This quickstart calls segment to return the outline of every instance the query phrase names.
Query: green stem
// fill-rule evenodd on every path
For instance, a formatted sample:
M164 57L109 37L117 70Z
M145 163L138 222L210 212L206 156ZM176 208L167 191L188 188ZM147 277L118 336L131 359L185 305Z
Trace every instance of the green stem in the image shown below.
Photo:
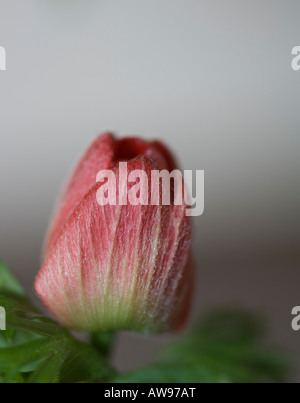
M111 354L113 347L115 343L116 333L115 331L102 331L104 332L92 333L91 336L91 343L104 357L109 358Z

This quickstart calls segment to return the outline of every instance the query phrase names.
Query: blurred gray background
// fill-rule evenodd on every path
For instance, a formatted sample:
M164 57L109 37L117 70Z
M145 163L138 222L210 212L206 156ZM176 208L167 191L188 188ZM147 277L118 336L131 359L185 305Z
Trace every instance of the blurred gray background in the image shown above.
M176 153L184 169L204 169L206 173L206 208L204 216L195 219L194 245L199 279L195 307L200 313L225 304L250 308L266 317L271 331L270 342L275 343L291 353L296 363L296 372L300 373L300 334L291 330L291 309L300 303L300 258L299 254L300 204L299 174L300 162L300 116L299 112L300 74L291 69L291 49L300 43L299 0L218 0L0 0L0 44L7 50L7 72L0 72L0 185L0 254L35 297L32 284L40 264L40 251L53 204L68 173L78 157L99 132L109 129L121 135L134 134L163 139ZM124 335L120 339L115 360L121 370L147 362L160 342Z

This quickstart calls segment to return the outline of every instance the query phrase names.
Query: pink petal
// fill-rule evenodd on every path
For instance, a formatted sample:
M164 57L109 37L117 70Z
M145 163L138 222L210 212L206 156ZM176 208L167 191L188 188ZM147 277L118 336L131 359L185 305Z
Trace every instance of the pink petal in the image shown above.
M64 213L60 213L56 229L50 237L52 245L36 281L36 290L50 311L65 325L74 329L96 331L102 329L133 329L145 331L166 331L180 326L186 316L191 293L192 273L191 266L187 264L190 254L191 222L185 214L185 206L131 206L99 206L95 196L102 184L93 185L78 204L79 194L75 189L80 188L80 194L84 193L74 179L63 199L68 201ZM153 158L139 157L129 161L127 170L143 169L150 178L152 169L158 169L158 164L170 166L170 162L161 162L165 157L155 150ZM81 173L85 170L83 166L78 172L82 174L79 185L83 177L91 178L92 174ZM117 177L119 173L117 165L114 169ZM68 196L74 192L74 197Z

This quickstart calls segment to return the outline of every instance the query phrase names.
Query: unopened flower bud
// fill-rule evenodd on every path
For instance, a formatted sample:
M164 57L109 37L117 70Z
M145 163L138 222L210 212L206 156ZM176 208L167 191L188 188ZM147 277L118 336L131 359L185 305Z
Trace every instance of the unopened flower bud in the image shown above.
M114 329L133 330L143 332L163 332L177 329L183 325L188 315L192 292L193 272L190 261L191 220L187 215L185 202L175 204L172 196L170 205L164 205L161 201L162 190L159 191L158 204L151 203L154 190L151 176L153 171L173 171L176 167L173 157L165 146L158 142L148 142L134 138L116 139L109 133L101 136L94 142L78 165L60 201L45 244L43 266L36 280L35 289L47 307L62 324L74 330L96 331ZM110 170L115 178L110 183L109 176L103 181L103 172ZM121 184L123 173L120 168L125 162L128 176ZM109 198L110 194L115 203L99 203L101 198ZM144 200L139 203L128 203L130 192L135 201ZM144 173L139 180L132 181L138 172ZM143 177L149 180L141 183ZM171 190L174 194L174 185Z

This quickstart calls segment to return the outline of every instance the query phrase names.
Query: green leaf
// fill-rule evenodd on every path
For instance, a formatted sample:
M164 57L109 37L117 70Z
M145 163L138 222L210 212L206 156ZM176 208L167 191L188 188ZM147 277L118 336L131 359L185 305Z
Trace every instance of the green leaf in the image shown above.
M0 259L0 292L3 293L7 293L18 296L22 298L25 298L26 296L25 292L23 288L12 274L4 263L2 259Z
M276 382L284 381L288 368L287 361L275 350L262 346L260 341L264 333L262 324L257 318L247 312L243 312L236 310L224 311L216 312L204 318L196 328L192 332L171 344L165 351L163 356L166 361L175 361L191 366L201 365L211 370L220 377L228 379L232 382L254 382L254 383L267 381Z
M59 334L65 334L66 330L62 328L57 324L53 321L45 317L41 314L34 308L30 304L27 300L23 300L13 297L15 296L1 295L0 293L0 306L4 307L6 311L6 317L8 330L10 329L26 331L31 332L37 335L46 336L56 336Z
M0 373L4 374L4 378L6 382L12 382L17 373L28 372L24 369L29 364L33 364L41 360L45 356L49 355L51 351L51 348L49 348L49 340L45 339L39 339L21 345L8 348L0 349Z
M195 366L181 364L177 362L173 363L169 363L160 363L136 370L126 374L121 375L115 378L113 382L120 383L221 383L226 382L224 378L223 380L207 368L199 365Z
M264 335L264 328L260 320L254 315L244 311L236 310L229 310L227 309L214 312L204 317L195 329L193 333L199 334L204 338L211 340L226 342L224 341L252 344L258 341Z
M59 383L60 370L64 363L65 359L65 354L55 354L53 351L50 356L43 360L40 364L27 380L27 383Z
M284 381L288 366L285 360L278 352L261 346L260 340L263 333L260 323L256 318L246 312L236 311L221 311L212 314L203 319L193 331L169 343L157 362L147 367L117 377L114 382L158 382L181 383L185 382L206 383L245 383L278 382Z
M117 374L108 363L107 359L105 357L92 347L84 343L74 340L70 354L61 369L60 376L60 382L63 383L86 382L105 382L110 380Z

